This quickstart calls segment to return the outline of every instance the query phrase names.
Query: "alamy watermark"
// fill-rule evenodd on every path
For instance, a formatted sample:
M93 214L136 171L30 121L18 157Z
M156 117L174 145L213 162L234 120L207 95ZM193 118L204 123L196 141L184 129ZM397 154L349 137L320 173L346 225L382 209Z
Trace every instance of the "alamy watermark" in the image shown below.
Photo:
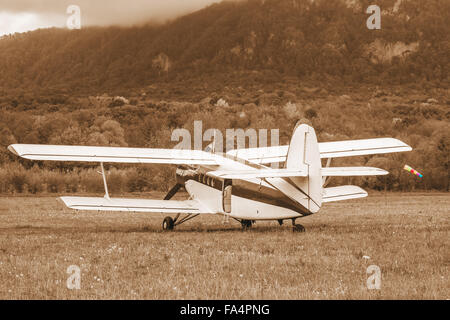
M70 275L69 276L66 283L68 289L71 290L80 290L81 288L81 268L76 265L70 265L67 269L66 273Z
M372 15L367 19L366 24L366 25L369 30L377 29L381 29L381 10L379 6L377 5L371 5L367 8L366 13Z
M372 290L380 290L381 288L381 270L379 266L375 265L371 265L367 267L366 272L369 276L366 282L367 288L367 289Z
M225 134L218 129L212 128L203 131L203 121L194 121L193 136L188 129L183 128L174 130L171 135L171 141L178 142L174 149L177 150L203 150L208 152L221 154L226 153L232 150L248 148L261 148L279 146L279 129L255 129L251 128L243 129L226 129ZM204 148L204 142L210 143ZM277 167L276 163L271 167ZM270 145L269 142L269 131L270 133Z
M79 6L77 5L69 5L66 10L66 13L70 15L67 20L66 24L68 29L81 29L81 10Z
M377 5L370 5L366 10L366 14L371 14L366 21L366 25L369 30L381 29L381 8ZM76 5L69 5L66 10L66 13L70 15L67 20L66 24L68 29L81 29L81 10L80 6Z

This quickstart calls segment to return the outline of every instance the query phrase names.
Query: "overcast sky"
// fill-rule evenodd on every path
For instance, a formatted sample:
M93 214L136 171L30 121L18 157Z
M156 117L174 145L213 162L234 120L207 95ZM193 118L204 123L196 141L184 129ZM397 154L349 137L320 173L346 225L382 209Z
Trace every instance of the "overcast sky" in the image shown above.
M158 22L200 9L208 5L217 2L221 0L0 0L0 35L10 34L16 32L23 32L40 28L53 27L51 26L64 27L69 16L66 12L69 5L78 5L81 10L81 26L100 25L111 25L115 24L128 25L150 21L158 21Z

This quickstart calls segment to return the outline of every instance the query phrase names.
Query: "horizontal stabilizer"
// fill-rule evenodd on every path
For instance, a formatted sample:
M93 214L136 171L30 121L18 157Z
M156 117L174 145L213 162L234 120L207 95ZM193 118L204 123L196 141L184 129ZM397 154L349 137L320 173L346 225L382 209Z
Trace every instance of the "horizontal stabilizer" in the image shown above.
M360 198L367 197L367 192L359 187L357 186L347 185L343 186L324 188L324 192L322 200L324 202L331 202L345 200Z
M197 150L162 149L140 148L104 147L78 146L46 145L37 145L15 144L8 147L11 152L21 157L32 160L70 161L81 162L129 163L144 163L167 164L206 165L212 165L217 163L213 154Z
M389 172L382 169L371 167L324 167L326 168L322 168L322 176L366 176L385 175Z
M245 170L215 171L211 171L206 174L218 178L229 179L240 179L263 178L269 178L292 177L307 177L307 170L306 165L303 170L276 169L265 169Z
M78 210L103 211L115 211L136 212L159 213L182 213L191 214L210 213L208 210L202 209L200 203L194 200L177 201L175 200L158 200L136 199L127 199L113 198L109 199L102 197L62 197L60 198L68 208Z

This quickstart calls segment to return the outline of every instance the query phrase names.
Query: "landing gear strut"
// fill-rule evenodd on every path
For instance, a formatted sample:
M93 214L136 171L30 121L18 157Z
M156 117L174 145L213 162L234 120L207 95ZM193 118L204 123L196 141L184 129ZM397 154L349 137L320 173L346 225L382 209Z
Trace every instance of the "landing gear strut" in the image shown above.
M249 220L241 220L241 224L243 229L246 230L252 227L253 221Z
M179 225L185 222L198 216L200 214L188 214L184 217L180 219L179 218L181 214L179 212L174 219L169 216L165 217L163 221L162 226L163 230L167 231L168 230L173 230L175 226ZM181 184L177 183L172 187L164 198L164 200L169 200L184 186Z
M305 232L305 228L304 226L299 224L295 224L295 219L292 219L293 231L294 232Z

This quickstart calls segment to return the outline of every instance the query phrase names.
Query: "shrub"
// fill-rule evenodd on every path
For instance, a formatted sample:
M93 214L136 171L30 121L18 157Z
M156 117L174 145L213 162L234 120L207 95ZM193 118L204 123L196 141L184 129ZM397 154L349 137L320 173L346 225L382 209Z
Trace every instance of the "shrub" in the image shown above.
M317 111L312 108L308 108L310 109L305 110L305 117L309 119L313 119L313 118L317 117Z

